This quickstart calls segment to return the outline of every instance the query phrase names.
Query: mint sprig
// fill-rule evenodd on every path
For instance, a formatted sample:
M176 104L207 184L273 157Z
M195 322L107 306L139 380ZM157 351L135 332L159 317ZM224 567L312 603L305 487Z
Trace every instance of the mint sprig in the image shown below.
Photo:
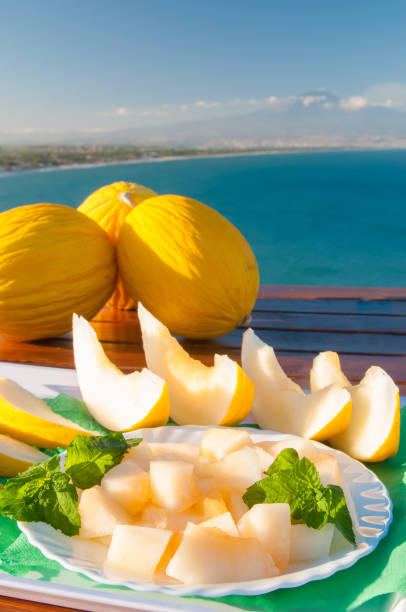
M78 535L81 524L76 487L86 489L100 483L102 478L111 468L120 463L127 451L141 442L141 438L126 440L121 433L115 432L104 436L76 436L68 447L64 474L60 468L60 457L56 455L47 461L34 465L24 472L8 480L4 486L0 488L0 513L14 519L27 522L45 522L68 536Z
M299 459L295 449L287 448L280 453L267 471L268 476L249 487L243 497L244 501L249 508L258 503L289 503L291 512L291 518L297 522L302 522L313 529L321 529L327 522L333 523L348 541L355 545L355 539L350 516L343 491L340 486L330 485L324 487L321 483L316 467L310 460L305 457Z
M86 489L99 484L106 472L121 462L125 454L131 447L136 446L142 441L142 438L137 438L126 440L122 434L118 432L114 432L104 436L95 436L91 437L87 436L77 435L68 447L65 465L65 471L71 478L74 485L82 489Z
M6 484L0 490L0 513L16 520L32 522L44 522L70 536L77 535L81 524L78 508L78 498L76 490L69 477L60 471L59 462L59 455L54 457L42 463L33 466L24 472L8 480Z

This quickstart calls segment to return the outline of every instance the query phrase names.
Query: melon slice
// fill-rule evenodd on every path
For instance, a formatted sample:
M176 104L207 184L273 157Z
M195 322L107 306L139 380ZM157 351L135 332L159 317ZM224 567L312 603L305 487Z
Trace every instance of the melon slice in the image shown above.
M117 575L131 579L140 580L147 580L151 581L158 565L172 536L173 531L135 525L118 525L114 530L112 540L104 567L105 572L109 576L113 576Z
M257 539L268 553L271 555L274 562L281 572L285 569L289 561L290 549L291 525L291 516L289 503L263 503L254 505L251 509L242 516L238 523L238 528L239 532L242 537L253 537Z
M372 366L367 371L359 385L351 388L353 407L351 419L347 428L341 433L329 439L330 444L357 459L363 461L382 461L387 458L393 456L398 452L400 435L400 415L399 390L390 376L380 367Z
M139 428L165 425L169 417L169 394L164 381L147 369L125 375L108 359L93 329L85 319L73 314L73 341L75 362L80 390L84 401L93 417L106 428L115 431L127 431Z
M13 439L7 436L0 434L0 477L12 477L19 473L24 471L34 464L45 461L50 458L48 456L36 449L22 442Z
M186 584L207 583L224 583L263 579L279 575L279 571L274 565L270 556L264 551L259 543L253 538L248 539L231 536L215 528L203 528L198 525L189 525L187 534L183 538L179 547L169 563L166 570L167 575L177 579Z
M314 358L311 371L310 372L310 387L312 391L317 391L333 383L337 384L343 388L351 388L351 383L344 374L341 369L339 357L337 353L332 351L325 351L320 353Z
M351 415L351 398L349 392L335 383L315 393L307 394L285 374L277 360L273 348L263 342L249 329L243 334L242 353L242 363L245 371L255 384L255 394L253 406L253 414L258 424L263 428L297 435L303 437L322 441L344 430L348 425Z
M350 422L346 430L329 440L332 445L362 461L381 461L396 454L399 446L400 424L399 390L390 376L381 368L377 366L370 367L358 385L352 385L342 372L339 358L337 353L328 351L320 354L314 359L310 377L312 388L321 389L333 381L337 382L348 389L352 398L352 414Z
M13 438L26 443L45 448L55 448L59 446L66 447L77 434L93 436L93 433L84 429L72 422L54 413L46 403L10 379L0 377L0 433L11 436Z
M238 364L225 355L215 355L213 367L209 367L194 359L187 353L164 325L139 303L138 310L147 365L150 370L165 380L169 390L171 417L179 424L216 425L230 425L238 423L246 418L251 408L254 392L254 386Z

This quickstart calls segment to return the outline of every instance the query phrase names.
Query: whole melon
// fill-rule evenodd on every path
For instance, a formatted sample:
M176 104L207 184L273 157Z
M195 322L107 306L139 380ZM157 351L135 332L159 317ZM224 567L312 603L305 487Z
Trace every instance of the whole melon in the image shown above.
M78 313L89 319L94 316L110 296L115 286L117 271L114 248L104 231L92 220L68 206L41 203L12 209L0 214L0 337L20 340L29 340L55 336L68 332L71 328L73 312Z
M119 269L128 292L135 301L141 301L146 308L175 334L190 338L212 338L232 331L251 311L256 299L259 283L259 274L255 257L248 243L235 226L215 210L195 200L175 195L163 195L146 200L137 206L126 218L122 226L117 244Z
M79 211L85 214L97 222L107 233L112 243L116 245L120 229L124 220L137 204L146 199L158 195L153 190L138 184L130 182L119 181L100 188L87 197L84 201L78 208ZM107 305L114 308L127 310L135 308L136 305L125 289L121 277L118 275L117 285L115 290Z

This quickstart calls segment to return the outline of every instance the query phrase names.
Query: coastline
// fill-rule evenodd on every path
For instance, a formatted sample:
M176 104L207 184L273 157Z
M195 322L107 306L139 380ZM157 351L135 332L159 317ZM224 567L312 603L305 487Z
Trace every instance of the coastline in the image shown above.
M68 170L87 169L107 166L158 163L177 161L200 159L220 158L254 156L285 155L320 153L359 152L377 152L379 151L406 150L404 147L380 147L368 148L344 147L330 148L326 147L324 148L282 149L278 150L272 149L266 150L262 150L209 153L182 155L174 155L140 158L131 158L124 160L113 160L97 162L51 165L40 167L19 168L12 170L0 171L0 178L6 178L17 174L53 172L60 170Z

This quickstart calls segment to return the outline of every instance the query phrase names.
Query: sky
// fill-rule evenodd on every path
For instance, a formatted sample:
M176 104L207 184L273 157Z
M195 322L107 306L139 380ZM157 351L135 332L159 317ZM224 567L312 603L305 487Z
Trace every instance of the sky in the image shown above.
M208 0L196 2L189 0L0 0L0 139L12 134L65 133L77 131L100 132L134 126L185 121L219 115L236 114L259 108L286 109L295 99L311 105L319 91L335 92L338 107L353 113L368 106L379 106L406 111L406 3L402 0L338 0L333 2L308 0Z

